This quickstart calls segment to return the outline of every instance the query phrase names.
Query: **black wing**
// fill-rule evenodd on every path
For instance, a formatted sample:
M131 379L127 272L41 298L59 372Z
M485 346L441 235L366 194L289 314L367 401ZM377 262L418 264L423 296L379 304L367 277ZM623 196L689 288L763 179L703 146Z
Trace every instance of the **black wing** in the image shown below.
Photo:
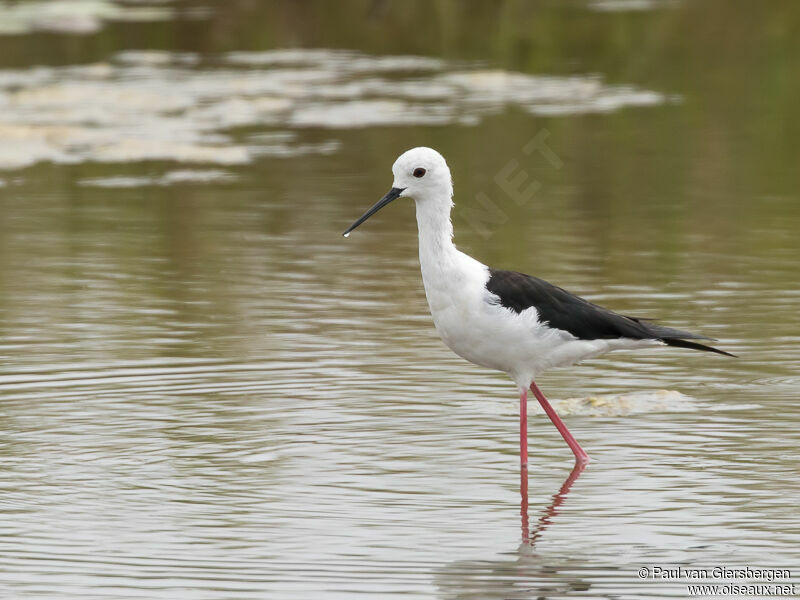
M712 340L707 337L647 322L643 320L618 314L572 294L563 289L535 277L512 271L490 269L490 276L486 286L487 290L499 297L501 305L518 313L530 307L536 308L540 322L546 322L551 327L566 331L583 340L628 338L633 339L657 339L668 345L707 351L734 356L724 351L688 340Z

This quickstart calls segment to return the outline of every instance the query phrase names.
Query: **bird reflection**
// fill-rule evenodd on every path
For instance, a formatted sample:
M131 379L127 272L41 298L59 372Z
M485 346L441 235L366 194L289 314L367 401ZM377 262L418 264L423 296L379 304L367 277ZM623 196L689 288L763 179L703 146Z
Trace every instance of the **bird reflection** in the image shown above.
M533 598L561 598L578 594L585 596L592 586L592 581L588 579L580 567L586 567L586 557L566 556L558 553L543 555L536 548L536 543L551 524L565 500L572 486L585 469L585 464L576 464L532 529L529 528L528 507L528 476L526 468L521 470L521 489L522 541L515 552L504 552L488 560L457 560L446 565L437 572L434 582L437 588L437 598L444 600L529 600Z
M565 500L572 486L584 470L587 463L577 462L557 493L553 495L551 504L545 509L534 527L530 530L528 510L528 470L524 466L520 472L521 516L522 522L522 542L527 545L534 546L543 533L550 525L554 517L558 514L558 510Z

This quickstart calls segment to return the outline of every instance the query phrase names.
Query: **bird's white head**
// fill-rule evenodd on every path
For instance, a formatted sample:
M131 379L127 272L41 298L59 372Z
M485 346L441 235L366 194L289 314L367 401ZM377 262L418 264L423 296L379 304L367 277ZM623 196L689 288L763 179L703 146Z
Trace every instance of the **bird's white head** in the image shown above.
M392 168L394 177L393 188L403 189L399 197L408 197L418 201L447 198L448 202L452 197L452 182L450 170L443 156L434 149L426 147L418 147L407 151L398 157Z
M413 199L418 203L442 203L448 210L452 203L453 188L451 174L444 157L437 151L427 147L418 147L409 150L400 155L392 167L394 179L391 190L380 200L351 225L343 234L346 237L357 227L382 208L397 198L405 197Z

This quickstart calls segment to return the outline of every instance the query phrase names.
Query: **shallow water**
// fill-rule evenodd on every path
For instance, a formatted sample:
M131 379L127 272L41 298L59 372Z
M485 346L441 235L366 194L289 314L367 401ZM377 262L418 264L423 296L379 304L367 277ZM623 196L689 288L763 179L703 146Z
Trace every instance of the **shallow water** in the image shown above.
M39 26L17 5L0 4L29 29L0 32L0 199L0 596L11 598L507 598L687 596L686 581L637 577L642 566L789 568L800 585L800 523L797 518L800 360L800 182L797 175L797 49L795 5L775 3L775 13L713 3L601 2L558 4L437 3L422 25L416 3L235 3L227 10L194 3L162 3L122 21L97 7L82 3L95 28ZM528 511L520 516L517 395L510 379L460 361L439 342L428 314L418 269L413 207L397 202L344 240L340 232L390 187L390 164L400 151L423 143L446 154L456 180L456 243L486 263L537 274L609 307L708 334L739 359L668 349L614 354L543 376L539 383L594 460L573 482L569 451L544 416L531 407ZM750 52L727 37L738 30L771 52ZM513 189L503 183L522 170L527 177Z

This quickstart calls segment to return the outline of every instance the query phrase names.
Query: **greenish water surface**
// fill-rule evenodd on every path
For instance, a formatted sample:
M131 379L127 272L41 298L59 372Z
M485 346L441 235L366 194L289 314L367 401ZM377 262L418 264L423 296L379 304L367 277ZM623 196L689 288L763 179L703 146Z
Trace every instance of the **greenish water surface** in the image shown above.
M680 2L601 0L594 2L75 2L0 2L0 538L0 596L7 598L193 599L687 597L686 581L637 576L653 566L787 568L800 583L799 459L800 319L800 77L800 5L793 2ZM340 232L389 189L394 157L418 144L435 147L447 157L455 180L455 239L460 248L490 265L532 273L611 308L710 335L737 359L670 349L613 354L543 376L539 382L594 460L563 495L571 454L542 413L530 414L530 494L526 530L521 536L516 390L508 377L472 366L451 354L435 335L419 275L413 206L397 201L345 240Z

